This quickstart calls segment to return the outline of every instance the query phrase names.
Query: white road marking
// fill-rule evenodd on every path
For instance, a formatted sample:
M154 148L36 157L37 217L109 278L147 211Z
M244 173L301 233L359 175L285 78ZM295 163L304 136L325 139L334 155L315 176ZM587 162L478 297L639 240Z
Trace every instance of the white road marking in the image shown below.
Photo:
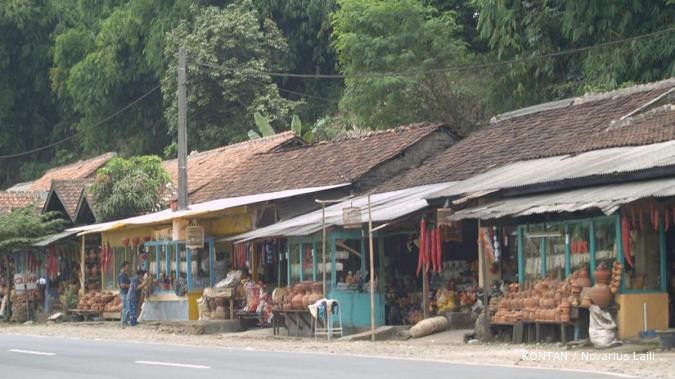
M35 355L48 356L52 356L56 355L55 353L47 352L43 352L27 350L13 349L8 349L9 352L26 354Z
M200 365L184 364L167 362L147 361L135 361L136 364L154 365L159 366L179 367L183 368L204 369L210 369L210 367L208 366Z

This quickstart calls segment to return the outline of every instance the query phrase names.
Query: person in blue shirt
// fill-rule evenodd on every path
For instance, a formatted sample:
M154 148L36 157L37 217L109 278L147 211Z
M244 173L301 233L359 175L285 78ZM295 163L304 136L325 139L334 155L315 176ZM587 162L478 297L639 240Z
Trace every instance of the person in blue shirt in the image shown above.
M145 286L144 282L144 278L146 271L142 270L138 270L135 277L131 281L131 282L127 296L128 310L128 318L130 326L136 326L137 322L139 302L141 295L141 291Z
M128 306L127 301L128 293L131 282L128 275L129 266L129 262L125 261L121 264L118 280L118 284L120 288L119 294L122 306L121 319L121 325L127 325L128 321Z

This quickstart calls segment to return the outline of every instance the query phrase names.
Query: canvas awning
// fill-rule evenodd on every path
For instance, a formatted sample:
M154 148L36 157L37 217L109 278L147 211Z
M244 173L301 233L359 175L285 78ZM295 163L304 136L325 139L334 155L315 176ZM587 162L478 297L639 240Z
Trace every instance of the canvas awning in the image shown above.
M78 232L74 231L65 231L60 233L50 235L43 238L37 241L32 244L33 247L45 247L62 240L75 235Z
M81 235L104 232L119 229L128 226L137 226L159 224L170 222L175 219L180 219L206 215L212 213L241 206L281 199L348 186L348 183L319 187L312 187L290 190L236 197L227 198L196 204L191 204L187 210L174 211L167 209L157 212L116 221L109 222L68 229L68 231L72 231L77 232Z
M372 222L387 222L410 214L429 206L424 198L428 195L451 184L446 182L409 188L401 190L375 194L371 195ZM230 241L242 242L256 239L283 236L300 236L312 234L322 229L322 210L318 210L297 217L226 239ZM368 195L361 195L324 208L326 226L343 225L343 209L349 207L360 207L362 222L368 222Z
M614 212L622 205L644 198L663 198L675 196L675 177L662 179L598 186L573 190L510 198L492 202L488 204L460 210L450 216L448 220L475 219L497 219L505 217L520 217L538 214L572 212L597 209L608 215Z

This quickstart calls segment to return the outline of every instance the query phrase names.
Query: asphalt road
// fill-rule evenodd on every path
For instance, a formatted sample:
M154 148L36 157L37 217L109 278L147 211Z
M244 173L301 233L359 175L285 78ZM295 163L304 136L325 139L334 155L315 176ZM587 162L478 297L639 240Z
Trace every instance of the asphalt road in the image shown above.
M78 379L83 378L133 378L138 379L153 378L172 379L244 378L248 379L269 378L384 378L388 379L405 378L487 378L491 379L514 378L522 379L529 378L585 378L592 379L609 378L613 376L565 371L558 371L511 367L485 366L380 358L360 357L319 354L272 352L140 343L86 340L61 338L0 335L0 378Z

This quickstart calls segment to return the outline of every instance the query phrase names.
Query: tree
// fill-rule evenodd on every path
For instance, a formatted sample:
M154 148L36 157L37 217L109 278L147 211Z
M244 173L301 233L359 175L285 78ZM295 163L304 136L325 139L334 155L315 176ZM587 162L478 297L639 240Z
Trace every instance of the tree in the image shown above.
M331 35L332 31L331 16L338 8L336 0L283 0L254 0L255 5L262 17L272 19L288 41L288 70L295 73L310 74L337 74L338 65L336 53L331 43ZM302 119L311 123L326 114L335 112L345 84L342 79L320 80L286 77L281 77L275 79L285 97L292 99L303 100L297 110Z
M162 97L160 91L153 92L135 106L127 109L103 124L98 124L103 118L116 112L160 84L161 75L166 66L163 55L165 32L177 24L183 11L189 2L181 0L154 1L150 0L129 1L105 0L92 3L79 0L65 0L57 2L61 21L55 30L54 59L51 71L51 83L60 103L63 119L73 124L85 152L99 152L107 150L114 150L124 154L135 154L161 151L169 141L166 122L163 117Z
M479 16L478 25L481 37L488 42L491 52L488 58L504 60L530 58L577 48L596 45L666 29L675 25L675 7L667 1L642 0L623 2L580 2L575 0L522 2L507 2L495 0L474 0ZM588 90L607 90L616 88L626 83L655 81L675 75L675 34L671 32L630 42L557 57L533 59L504 66L486 74L495 78L491 87L492 103L502 111L555 99L578 95Z
M287 45L275 24L270 19L262 19L249 0L240 0L228 5L222 9L215 7L191 7L191 21L183 21L169 33L165 53L169 66L165 74L162 88L166 106L165 113L171 132L175 133L177 115L176 92L177 52L180 46L188 51L188 75L189 139L193 145L205 149L246 139L247 131L254 127L252 114L259 112L274 124L278 124L292 112L296 104L281 97L270 76L261 72L283 70L284 55Z
M6 252L16 248L26 247L41 237L61 231L65 225L65 221L59 217L58 212L49 212L41 215L34 205L30 205L23 208L16 209L9 213L0 214L0 252Z
M161 210L164 206L163 198L167 191L167 187L171 182L170 176L164 168L162 160L157 156L138 156L127 159L118 157L114 158L97 171L95 182L90 189L94 199L94 206L99 216L105 221L135 216L149 212Z
M0 5L0 93L0 154L19 153L54 141L62 137L62 131L58 125L58 112L56 103L50 89L48 73L51 62L51 30L57 22L53 3L34 0L4 0ZM25 164L19 159L0 159L0 186L20 180L26 180L45 169L45 164ZM43 151L27 156L29 162L48 160L52 158L52 151Z
M450 65L470 62L471 58L459 34L461 29L455 21L455 13L451 11L441 11L415 0L339 0L340 10L334 14L334 45L338 53L342 72L348 76L345 93L341 103L341 109L356 119L355 123L379 128L390 127L417 121L440 121L459 128L467 128L474 123L468 115L479 114L472 104L480 104L479 99L471 93L476 86L468 78L476 79L462 72L463 81L458 75L441 70ZM423 73L412 75L379 75L389 73L403 73L412 71ZM433 70L440 70L435 73L428 73Z

